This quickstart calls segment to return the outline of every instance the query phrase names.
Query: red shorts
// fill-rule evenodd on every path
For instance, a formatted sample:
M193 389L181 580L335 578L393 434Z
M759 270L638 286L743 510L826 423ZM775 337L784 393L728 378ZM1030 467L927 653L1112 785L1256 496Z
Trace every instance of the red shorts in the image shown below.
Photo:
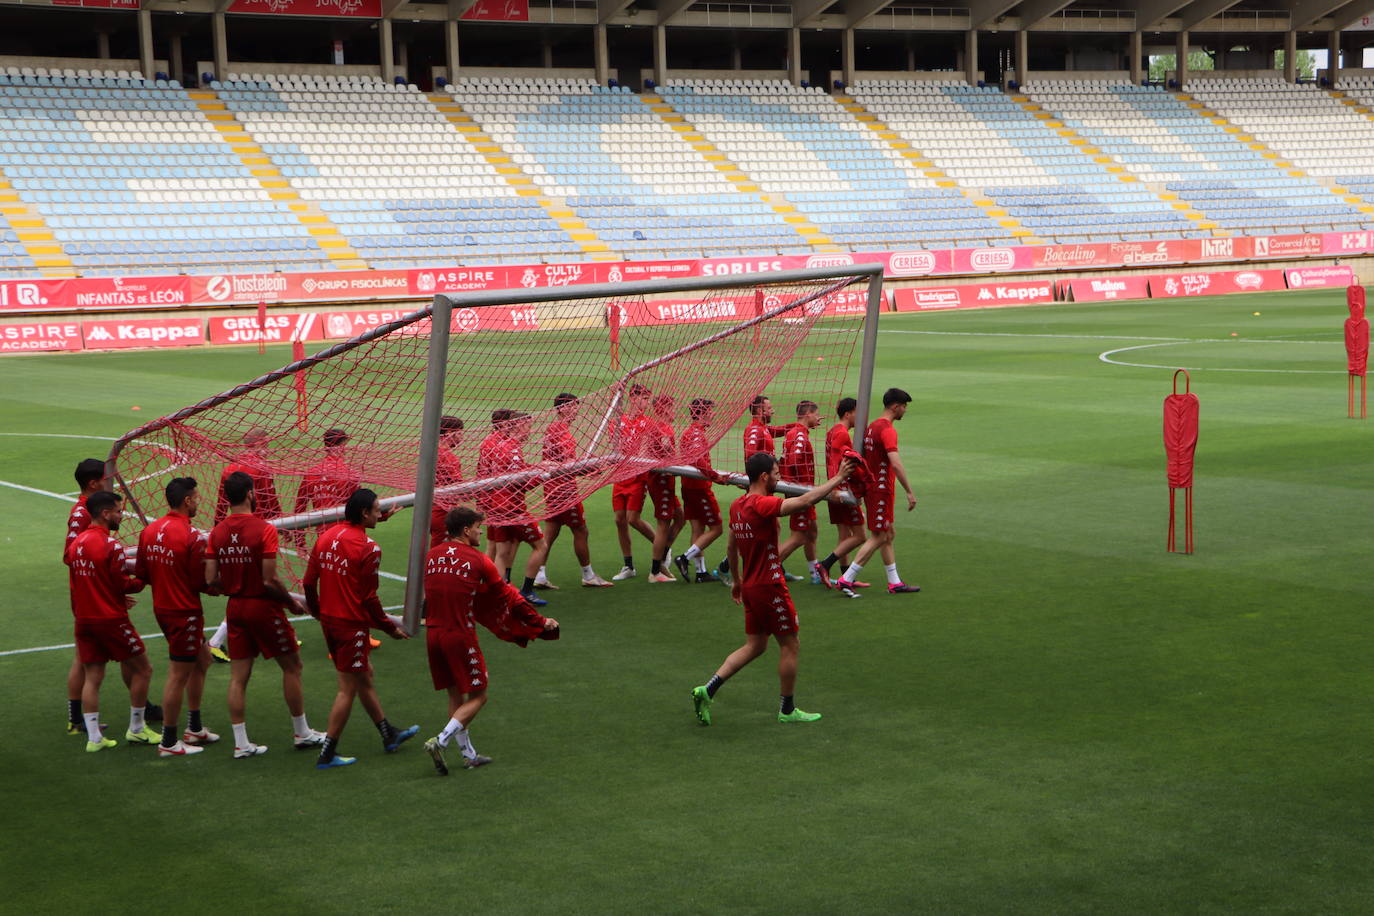
M280 605L272 600L248 598L232 598L227 602L226 615L228 626L227 652L231 660L256 658L260 654L265 660L298 652L296 634Z
M167 641L169 658L173 661L188 662L197 660L201 645L204 641L204 617L202 611L165 611L154 608L154 615Z
M813 532L817 530L817 515L814 506L789 516L789 526L791 531L800 532Z
M97 620L76 620L74 630L76 647L79 659L83 665L111 661L122 662L147 650L127 616L121 619Z
M681 509L676 493L675 479L670 475L652 474L648 486L648 493L654 507L654 518L662 520L672 520Z
M863 528L864 522L863 508L858 505L847 505L833 502L828 504L829 518L832 525L844 525Z
M768 634L778 636L798 633L799 626L797 614L786 585L781 582L763 585L745 586L741 588L741 598L745 613L745 630L748 635Z
M685 519L703 522L707 527L713 527L721 524L720 510L714 492L710 488L700 490L684 488L682 493Z
M483 655L473 632L461 627L429 627L426 633L426 640L430 670L435 690L445 690L451 687L459 688L463 694L467 694L486 689L488 676Z
M498 543L509 542L534 544L542 538L542 533L537 525L529 524L521 525L487 525L487 535L489 542Z
M582 503L579 502L547 520L553 523L571 528L582 528L586 527L584 507Z
M367 625L336 618L321 617L320 621L327 648L337 671L347 673L365 673L370 671L370 636Z
M612 504L613 510L640 513L644 506L648 482L645 475L641 475L626 481L615 483L612 488Z
M865 506L868 518L867 525L869 531L876 532L882 532L891 529L893 525L895 502L894 495L891 490L884 491L870 490L865 496Z

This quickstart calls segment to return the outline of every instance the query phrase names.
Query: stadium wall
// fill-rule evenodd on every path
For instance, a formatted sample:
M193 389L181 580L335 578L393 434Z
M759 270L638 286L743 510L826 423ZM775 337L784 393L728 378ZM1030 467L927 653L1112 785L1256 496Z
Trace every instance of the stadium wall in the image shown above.
M358 301L262 308L251 304L226 308L180 308L175 311L89 312L80 315L0 319L0 355L37 352L175 348L345 339L413 311L424 298L418 296L368 303ZM1023 275L888 281L883 309L902 312L1019 306L1066 301L1104 301L1331 288L1334 296L1354 278L1363 284L1374 283L1374 256L1320 264L1307 260L1272 261L1248 266L1169 270L1065 271ZM621 322L628 325L736 320L751 315L756 306L750 294L715 296L709 314L698 313L699 300L659 296L623 306ZM459 330L531 331L572 327L558 303L501 307L467 315ZM859 313L867 306L865 289L843 292L830 306L831 315ZM579 315L578 326L587 326L585 315Z
M140 72L142 65L138 59L108 58L19 56L15 55L0 55L0 67L39 68L55 69L88 70L94 69L103 70ZM169 72L168 60L156 58L153 62L156 71Z

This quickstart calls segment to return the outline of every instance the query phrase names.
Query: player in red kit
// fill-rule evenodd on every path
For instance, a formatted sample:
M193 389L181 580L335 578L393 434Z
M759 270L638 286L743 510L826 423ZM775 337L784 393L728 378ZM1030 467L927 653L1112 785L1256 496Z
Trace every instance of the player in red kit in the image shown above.
M787 427L784 442L783 454L779 462L779 473L783 480L808 487L815 486L815 454L810 438L811 431L821 425L817 403L803 399L796 406L797 421ZM798 548L802 549L814 582L820 585L821 579L815 556L815 546L817 535L817 510L813 507L789 516L790 535L780 548L779 558L784 562ZM798 581L801 577L786 574L788 581Z
M753 454L762 452L770 455L774 454L773 438L785 436L788 426L772 425L773 409L770 399L764 395L758 395L751 400L749 407L751 418L743 432L743 456L746 463Z
M907 511L915 509L916 501L898 450L898 438L893 424L904 417L912 397L902 389L891 388L883 393L884 411L869 424L864 439L863 456L869 480L865 494L869 536L858 550L855 560L835 584L842 590L852 588L855 579L874 552L880 552L885 568L889 594L920 592L919 586L905 585L898 574L894 546L895 483L900 482L907 495Z
M677 581L667 570L671 561L671 546L684 525L684 513L676 494L676 478L671 475L650 473L647 487L654 509L656 528L652 548L651 584ZM675 416L675 402L671 395L661 394L654 398L652 405L653 415L646 435L646 453L662 466L671 463L677 451L676 434L672 424Z
M424 744L441 776L449 773L443 753L452 741L458 742L467 769L489 764L492 759L478 754L472 744L469 732L472 721L487 701L487 671L477 637L476 622L491 627L492 613L514 616L516 623L508 626L518 642L529 637L557 639L559 631L558 621L540 616L518 591L506 582L494 564L479 550L482 515L467 507L457 507L446 518L447 539L429 552L426 558L424 588L428 616L426 637L429 665L435 690L447 690L449 721L441 732Z
M228 514L229 504L223 490L223 483L233 473L241 471L252 477L254 482L255 514L264 519L280 518L282 510L273 475L262 452L269 441L268 433L259 428L254 428L243 436L243 451L234 456L222 471L214 519L215 525Z
M74 475L80 491L77 501L70 510L63 552L89 525L91 518L86 506L86 501L91 495L104 489L105 475L105 464L101 459L87 458L77 464ZM67 730L68 735L88 735L82 712L82 698L85 679L85 668L81 661L79 653L75 651L68 675L67 682L69 716ZM160 721L163 714L161 708L152 703L145 707L145 721ZM127 664L121 664L121 674L126 686L131 684L132 672Z
M205 569L206 539L191 523L198 510L197 482L191 477L171 479L164 490L169 512L140 532L135 574L151 588L155 617L168 643L169 671L163 694L164 717L159 757L186 756L201 753L204 746L219 741L219 736L206 729L201 720L201 703L206 672L212 663L204 635L204 617L200 594L208 590ZM178 721L184 695L188 708L188 724L184 735L178 733Z
M649 473L645 472L628 479L615 482L612 487L612 502L619 543L622 550L624 566L611 578L617 582L637 576L633 558L630 530L635 530L652 543L654 539L654 530L640 518L647 493ZM628 388L626 405L617 427L618 448L624 456L641 456L646 448L652 422L646 413L651 393L646 386L635 382Z
M831 502L828 508L830 523L836 527L838 534L837 544L833 551L819 562L820 572L827 585L831 568L838 561L843 569L848 567L848 553L861 545L866 539L862 506ZM838 421L827 433L825 455L827 474L832 475L839 466L844 454L853 449L850 431L854 427L858 401L847 396L837 403L836 412ZM855 580L850 584L856 588L869 588L869 583ZM857 597L851 590L845 594Z
M343 505L349 497L360 486L360 475L345 461L345 449L350 436L341 429L333 428L322 434L325 453L323 460L306 471L298 489L293 514L301 514L310 509L327 509Z
M556 476L545 485L545 502L553 514L543 522L544 537L550 551L562 528L567 527L572 532L574 554L581 568L583 587L612 587L612 583L597 575L591 564L588 533L583 505L577 498L577 488L567 476ZM579 402L575 395L564 392L553 398L556 417L546 429L542 452L544 463L552 465L565 465L577 459L578 445L571 426L578 414ZM557 589L548 579L546 566L540 566L534 581L534 588Z
M310 727L304 711L302 668L295 631L286 616L285 609L302 610L277 576L278 531L254 513L254 481L247 473L235 472L223 484L230 503L230 514L211 531L205 565L207 580L228 597L226 618L229 624L228 648L231 661L228 707L235 741L234 759L245 759L267 753L268 747L250 742L245 721L247 687L257 656L275 660L282 671L282 691L292 722L295 748L302 749L321 745L324 736Z
M798 620L783 574L778 552L778 517L803 511L817 504L849 476L854 466L850 460L843 463L839 471L823 484L799 496L784 499L770 494L780 480L775 459L769 454L755 454L745 464L750 484L747 492L732 504L727 548L733 576L732 598L744 607L746 642L729 655L707 683L691 691L698 720L704 725L711 725L710 709L717 691L729 678L766 651L770 637L778 641L781 704L778 715L778 722L813 722L822 716L795 708L794 689L799 651Z
M434 502L431 513L430 530L430 547L435 546L446 538L444 521L447 511L458 504L460 497L439 493L441 488L455 485L463 481L463 466L456 452L462 446L464 422L461 418L445 415L440 418L439 429L439 446L437 453Z
M509 577L519 545L522 541L532 547L526 564L524 581L521 591L532 604L543 606L548 603L534 594L534 582L540 568L544 566L548 555L548 545L538 525L529 520L525 495L531 484L517 483L486 491L483 501L497 524L488 524L489 556ZM478 478L496 477L528 471L531 466L524 460L523 447L532 430L532 418L522 411L500 409L492 412L492 432L479 446Z
M85 502L90 524L69 543L63 556L68 569L76 648L83 667L82 714L88 740L85 750L92 753L117 745L116 740L103 737L99 721L99 693L108 661L117 661L127 670L130 701L130 724L124 738L131 744L157 745L160 735L146 724L145 707L152 671L143 642L127 615L134 602L130 596L144 589L143 581L127 574L124 548L113 536L121 524L123 500L113 492L101 491L91 494Z
M700 583L717 581L708 570L704 552L723 532L719 507L711 484L724 481L724 477L715 470L711 463L707 432L714 419L714 401L707 398L694 398L689 405L689 423L682 435L679 447L681 460L699 470L705 478L684 477L682 481L682 496L685 520L690 523L692 542L686 551L674 559L684 582L690 581L691 564L695 565L695 581Z
M378 729L386 752L392 753L418 732L418 724L399 731L387 720L373 684L368 629L376 627L396 639L407 639L411 636L383 611L377 592L381 549L366 533L381 520L383 513L376 493L368 489L359 489L347 499L344 522L322 532L313 549L303 582L309 612L319 620L338 675L338 691L332 705L327 731L316 766L319 770L351 765L357 758L338 756L337 746L356 696Z

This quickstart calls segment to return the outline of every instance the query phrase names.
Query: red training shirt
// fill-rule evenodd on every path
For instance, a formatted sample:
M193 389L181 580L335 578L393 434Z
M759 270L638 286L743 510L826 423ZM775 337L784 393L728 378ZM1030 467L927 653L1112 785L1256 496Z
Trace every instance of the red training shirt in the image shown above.
M461 483L463 470L461 461L451 450L440 444L437 455L435 485L436 489ZM446 516L448 511L461 503L461 498L457 496L445 496L435 493L431 515L430 531L431 537L431 546L435 546L446 537Z
M773 437L784 435L787 427L765 424L755 416L744 429L743 438L744 460L747 461L754 454L761 452L773 455L774 451Z
M303 582L306 587L318 587L320 616L394 632L396 628L384 612L377 594L381 551L361 525L343 522L322 532L313 548Z
M447 541L433 548L426 556L424 585L427 625L432 628L461 628L475 633L475 610L481 594L504 602L523 601L518 590L506 582L492 561L480 551L464 543Z
M519 472L527 469L520 443L498 431L493 431L479 446L477 478L486 478ZM526 515L525 488L522 484L516 485L489 490L484 493L485 510L489 516L488 524L517 524Z
M543 442L542 455L544 461L553 464L566 464L575 460L577 453L577 443L568 423L561 420L554 420L547 428ZM569 474L555 478L545 485L545 497L550 511L555 513L565 510L576 500L577 489Z
M732 503L729 513L731 533L740 555L741 577L740 583L742 587L777 584L786 584L778 554L778 525L783 499L775 496L747 493Z
M263 560L277 557L278 545L278 533L275 527L254 515L243 513L230 515L212 529L209 540L209 551L218 564L219 576L223 593L232 598L257 599L266 598L263 571Z
M782 478L792 482L811 486L815 485L815 454L810 438L810 430L804 423L798 422L789 426L785 437L783 454L780 463L779 473Z
M140 533L138 552L135 563L135 574L151 586L154 610L199 613L202 609L200 594L205 588L205 567L206 539L202 532L194 528L187 516L172 512L151 523Z
M344 505L361 484L360 475L339 456L326 456L323 461L307 470L298 489L295 507L295 514L302 513L312 506L316 509L326 509Z
M69 582L73 615L78 621L127 620L128 615L124 597L144 589L143 581L126 573L124 548L103 525L93 522L74 539L64 552L64 561L69 568Z
M864 462L876 491L893 493L891 466L888 451L898 451L898 436L892 421L884 417L880 416L870 423L864 437Z
M847 426L842 423L836 423L829 431L826 438L825 457L827 478L832 477L839 471L845 451L852 450L852 440Z
M702 472L709 479L703 480L684 476L681 483L684 494L690 491L699 492L709 490L712 483L718 476L711 463L710 454L705 425L694 421L687 426L682 435L679 447L682 461L689 464Z
M216 524L228 515L230 507L223 488L224 482L232 473L241 472L248 474L253 481L254 510L252 514L265 519L276 518L283 515L273 476L260 455L253 451L245 451L233 459L223 470L216 504L215 519Z
M85 506L84 498L74 504L69 513L68 527L64 543L64 555L66 549L76 538L82 532L91 524L91 518Z

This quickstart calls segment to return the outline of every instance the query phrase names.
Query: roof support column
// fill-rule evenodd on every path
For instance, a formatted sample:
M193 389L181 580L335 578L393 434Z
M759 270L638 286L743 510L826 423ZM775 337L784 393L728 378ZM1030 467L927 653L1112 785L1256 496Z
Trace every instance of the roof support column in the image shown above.
M1180 88L1184 87L1188 80L1189 31L1183 30L1176 35L1176 74L1175 78Z
M1328 50L1327 77L1330 85L1333 89L1338 85L1341 67L1340 55L1341 49L1341 30L1333 29L1328 34Z
M153 38L151 18L151 10L145 7L138 10L137 17L138 26L140 67L145 78L151 80L155 77Z
M1025 29L1020 29L1015 33L1014 56L1014 64L1017 82L1023 86L1027 80L1029 68L1029 31Z
M668 70L667 41L667 30L665 25L655 25L653 32L653 70L655 83L660 86L666 82Z
M1133 85L1140 85L1144 79L1143 66L1143 31L1135 30L1129 37L1128 49L1130 78Z
M609 82L609 56L607 27L603 24L597 24L594 28L594 56L595 76L597 83L604 86Z
M212 17L213 56L216 79L223 81L228 77L228 60L226 15L222 12L215 12Z
M1284 59L1283 76L1284 80L1290 83L1295 83L1297 79L1297 30L1287 30L1284 35Z
M390 84L394 81L395 73L393 42L393 31L391 19L382 18L379 22L378 34L381 72L382 78L385 83Z
M846 27L842 33L842 80L848 88L855 80L855 49L854 45L855 31L852 27Z
M799 86L802 81L801 52L801 30L795 26L788 30L788 79L795 86Z
M970 29L965 32L964 55L965 78L968 84L977 85L979 79L978 74L978 30Z
M447 78L451 84L457 81L460 65L460 49L458 23L457 18L450 18L445 21L445 54Z

